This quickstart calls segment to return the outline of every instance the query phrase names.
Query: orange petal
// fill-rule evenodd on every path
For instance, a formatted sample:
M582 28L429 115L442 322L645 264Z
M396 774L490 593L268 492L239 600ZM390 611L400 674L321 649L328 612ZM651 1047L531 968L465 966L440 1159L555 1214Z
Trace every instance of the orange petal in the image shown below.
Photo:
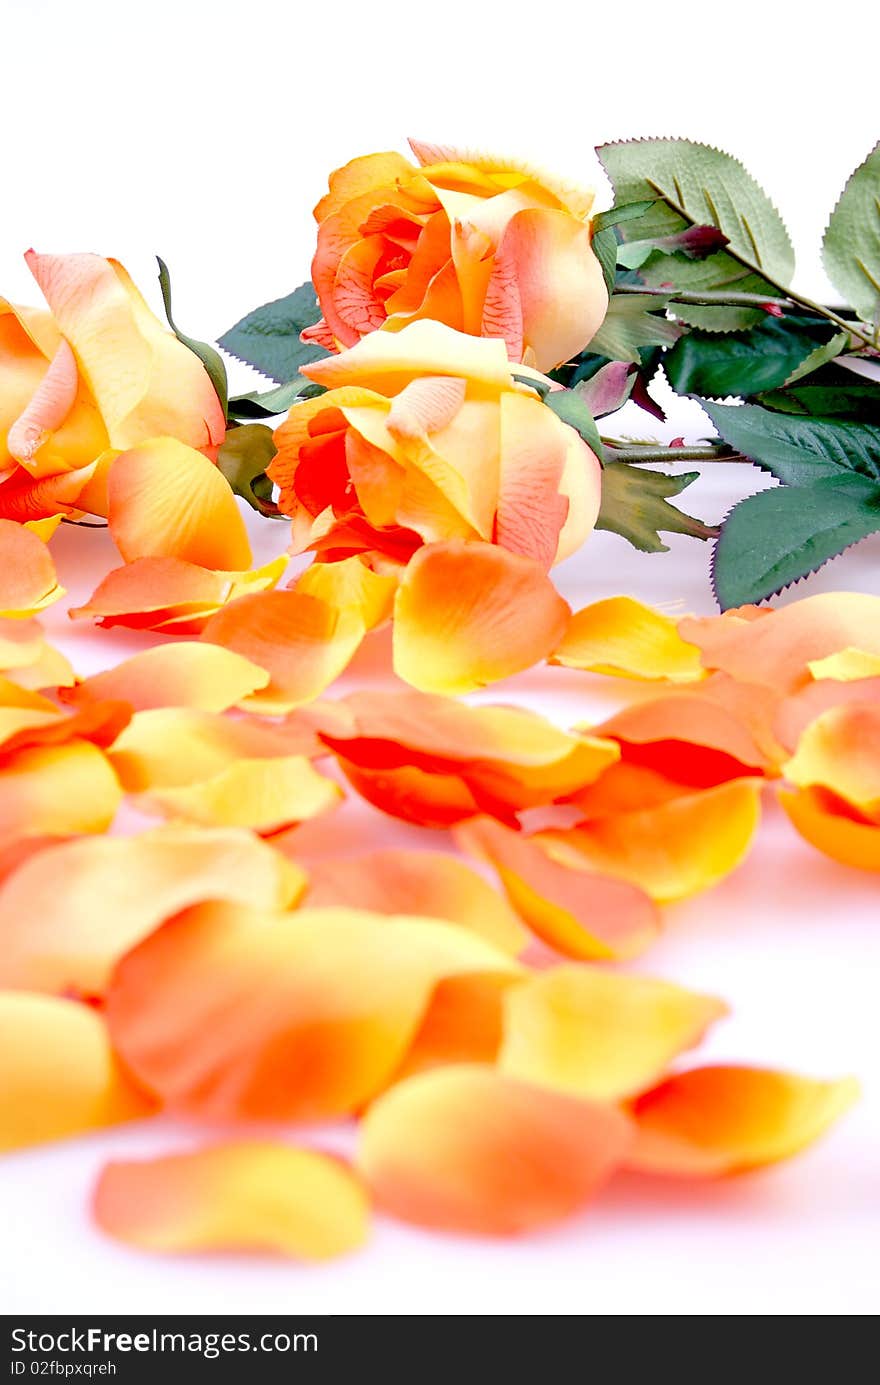
M712 1066L676 1074L635 1100L631 1107L637 1134L625 1160L628 1166L639 1171L671 1176L710 1177L743 1171L789 1157L813 1142L854 1103L860 1093L855 1079L820 1081L772 1070L730 1066Z
M637 886L610 876L597 874L554 860L541 845L489 818L479 818L462 825L456 833L464 848L493 865L513 906L537 936L555 951L574 958L623 960L640 954L657 938L661 927L658 911L646 893Z
M137 629L154 629L182 635L199 634L208 618L224 605L240 596L264 590L275 585L287 568L287 557L280 557L257 569L245 572L214 571L176 558L143 558L109 572L84 606L69 609L69 615L75 619L91 618L104 627L119 625Z
M477 873L453 856L438 852L388 849L354 857L334 858L307 863L309 886L305 902L308 907L345 905L384 914L421 915L443 919L473 930L503 952L516 957L525 947L529 936L505 901Z
M288 711L319 696L349 663L367 630L362 616L355 610L340 611L323 600L299 591L279 591L248 595L219 611L205 624L202 639L236 651L270 674L268 686L247 700L251 709L272 713Z
M673 1060L700 1041L709 1026L728 1012L723 1002L654 978L610 972L595 967L564 965L534 977L508 991L505 1001L504 1039L498 1061L501 1070L518 1079L580 1097L612 1102L635 1094L660 1078Z
M80 1134L151 1114L154 1105L124 1074L110 1046L103 1018L89 1007L74 1001L26 993L1 993L0 998L0 1150L10 1150Z
M24 526L7 519L0 519L0 618L15 618L28 617L58 599L63 593L57 582L54 564L45 543Z
M205 1147L146 1161L115 1161L104 1167L94 1194L94 1214L98 1225L115 1239L148 1251L175 1253L201 1251L267 1251L304 1260L327 1260L358 1248L368 1237L369 1204L362 1186L341 1161L316 1151L265 1142L250 1141Z
M169 916L204 899L229 899L268 908L285 908L295 902L305 886L304 873L249 833L234 830L198 829L177 824L129 837L94 838L61 843L25 860L0 889L0 984L11 987L101 995L115 961Z
M223 711L267 684L270 678L266 672L235 653L216 646L195 642L157 646L135 655L112 668L86 679L65 695L65 701L79 703L108 699L128 702L136 711L164 707L189 707L209 711Z
M851 704L880 705L880 676L849 681L825 678L811 682L781 701L775 713L773 728L781 744L792 754L808 726L830 709Z
M313 562L295 582L294 590L319 599L341 611L354 608L361 617L367 629L372 629L390 617L397 583L396 576L385 576L375 572L356 556L345 560L329 563Z
M793 792L779 791L779 800L791 822L803 838L826 855L843 864L866 870L880 871L880 826L859 817L833 794L819 787L812 787Z
M444 1230L504 1235L526 1232L557 1221L577 1211L607 1179L624 1156L631 1135L628 1119L613 1107L593 1104L522 1083L489 1067L460 1065L420 1074L394 1087L371 1108L362 1123L357 1164L381 1209L400 1219Z
M145 557L173 557L208 568L243 569L251 564L251 553L244 522L232 491L219 470L200 453L171 437L158 437L122 453L113 463L109 473L109 528L112 536L126 563Z
M765 683L780 692L793 692L810 680L810 664L855 645L870 654L880 654L880 597L859 593L834 592L808 597L770 612L757 612L748 607L725 613L724 617L688 618L678 625L681 636L701 648L704 667L721 669L739 680Z
M338 908L271 914L229 903L199 906L170 920L126 955L117 966L108 994L107 1013L115 1046L134 1073L172 1107L212 1118L316 1119L352 1113L383 1089L400 1063L421 1021L434 987L446 974L518 974L517 964L467 930L433 920L384 916Z
M629 597L616 597L594 603L575 613L560 644L553 654L551 662L578 669L620 677L686 683L695 682L705 676L698 648L681 638L675 620Z
M388 814L427 828L443 829L468 818L480 811L480 806L465 782L454 774L434 774L409 765L396 768L376 770L366 769L338 756L339 766L356 792L368 802Z
M119 783L107 759L100 749L87 740L73 739L63 744L38 746L20 750L5 760L0 768L0 838L6 835L64 835L74 833L101 833L109 827L121 800Z
M784 775L789 782L800 788L819 786L830 789L880 826L880 704L864 705L856 703L829 709L810 724L800 737L794 757L784 767Z
M507 990L520 984L523 978L495 975L467 975L446 978L440 981L432 993L425 1014L402 1063L395 1075L395 1083L432 1068L464 1063L495 1063L503 1039L504 1001Z
M422 691L452 695L465 693L525 669L545 658L558 644L568 623L569 609L541 568L530 560L491 544L455 540L420 548L405 569L395 602L394 627L394 670L400 677Z
M739 865L747 853L760 818L760 781L739 779L697 793L681 796L654 808L598 819L567 830L552 830L537 837L557 859L570 864L587 863L594 868L637 884L661 904L693 896L717 883Z
M300 756L236 760L209 778L184 785L152 788L139 798L137 805L144 813L158 812L167 817L207 826L247 827L261 833L270 833L319 815L336 807L343 794L338 785L315 770L308 758Z

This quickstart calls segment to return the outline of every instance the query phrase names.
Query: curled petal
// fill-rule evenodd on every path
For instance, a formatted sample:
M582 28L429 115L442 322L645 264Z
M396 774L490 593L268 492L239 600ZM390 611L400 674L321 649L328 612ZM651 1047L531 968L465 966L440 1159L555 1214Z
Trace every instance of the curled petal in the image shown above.
M69 609L73 619L94 619L103 627L126 626L130 628L159 630L182 635L198 634L211 616L223 606L241 596L258 592L274 586L284 573L288 559L280 557L253 571L229 572L205 568L178 558L141 558L108 573L84 606Z
M403 575L394 606L394 668L399 677L423 691L450 695L461 694L522 671L545 658L558 644L567 625L569 609L541 568L530 560L491 544L455 540L423 547L413 556Z
M52 535L38 531L37 526L48 525L54 527L63 515L67 515L78 508L85 508L84 491L95 474L95 463L81 468L35 478L22 467L17 468L8 478L0 483L0 517L26 525L42 539L47 539Z
M660 1078L673 1060L700 1041L709 1026L728 1012L723 1002L656 979L607 971L595 967L564 965L536 976L509 991L505 999L504 1040L498 1060L501 1070L516 1078L576 1096L601 1101L615 1101L632 1096Z
M109 505L108 518L111 535L126 562L149 557L173 557L211 569L244 569L251 564L251 552L244 523L232 491L220 471L199 452L172 437L156 437L119 455L110 468L108 486Z
M270 675L239 655L216 646L193 642L163 645L142 652L105 671L94 675L78 684L64 696L67 702L82 703L105 699L128 702L135 711L163 707L186 707L209 711L224 711L267 684Z
M103 1018L89 1007L75 1001L34 994L0 992L0 1150L10 1150L67 1137L149 1115L155 1104L127 1078L112 1051Z
M696 895L720 881L741 863L748 851L760 817L760 781L739 779L695 793L680 796L656 807L594 820L569 830L557 829L538 835L555 857L570 864L585 864L638 885L661 904Z
M630 1169L670 1176L711 1177L743 1171L790 1157L820 1137L856 1100L860 1089L854 1079L819 1081L783 1072L748 1067L712 1066L676 1074L636 1099L630 1107L637 1134L625 1160Z
M0 618L29 617L58 599L64 592L57 582L55 567L46 545L34 534L22 525L6 519L0 519Z
M880 676L850 681L824 678L811 682L781 701L775 712L773 728L779 741L791 754L795 752L801 738L808 727L826 712L851 704L880 706Z
M444 1230L503 1235L527 1232L557 1221L577 1211L606 1180L624 1157L631 1135L628 1119L613 1107L582 1101L522 1083L487 1066L461 1065L422 1073L394 1087L372 1106L362 1124L357 1164L381 1209L400 1219Z
M306 885L304 873L249 833L175 825L128 837L93 838L56 844L22 862L0 889L0 984L14 988L101 995L117 959L172 914L204 899L229 899L269 908L285 908L294 903Z
M514 908L542 941L561 954L578 959L624 960L643 952L660 934L659 912L644 890L624 880L591 872L585 862L581 869L555 860L541 845L487 817L464 823L456 833L465 848L493 865Z
M36 453L49 436L61 426L74 405L78 388L78 377L76 361L68 342L62 338L43 379L23 412L8 430L7 445L10 455L26 465L33 461Z
M511 368L503 341L466 336L438 321L424 320L412 323L404 332L372 332L343 353L308 364L302 370L310 379L330 389L340 386L357 386L388 395L397 393L412 380L426 376L463 378L489 389L506 390L511 388Z
M467 930L433 920L384 916L348 909L308 909L288 914L268 913L229 904L200 905L172 919L129 952L117 966L106 1001L113 1043L134 1073L173 1108L212 1118L316 1119L353 1113L383 1090L398 1067L420 1025L435 985L448 974L519 974L518 965Z
M831 790L880 825L880 704L868 705L854 703L827 710L807 727L799 740L795 755L784 767L785 778L799 788L820 786Z
M684 640L678 632L676 622L660 612L629 597L617 597L594 603L575 613L560 644L554 652L551 662L578 669L620 677L686 683L696 682L705 676L698 648Z
M250 1141L216 1145L144 1161L115 1161L104 1167L94 1194L93 1210L97 1225L115 1239L148 1251L174 1253L201 1251L266 1251L303 1260L327 1260L358 1248L367 1238L369 1206L363 1187L341 1161L316 1151L266 1142Z
M880 871L880 825L862 818L832 793L819 787L811 787L794 792L779 790L779 801L795 828L806 841L829 857L845 865L872 871Z

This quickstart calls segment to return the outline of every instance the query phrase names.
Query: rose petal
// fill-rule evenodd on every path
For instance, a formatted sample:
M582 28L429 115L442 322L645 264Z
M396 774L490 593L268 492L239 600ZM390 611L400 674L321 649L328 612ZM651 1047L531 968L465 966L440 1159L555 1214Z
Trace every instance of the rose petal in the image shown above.
M854 806L866 817L876 819L880 824L880 706L854 703L830 709L813 721L800 736L795 755L784 767L784 775L791 784L801 788L820 786L831 790Z
M613 1107L588 1103L519 1082L489 1067L460 1065L424 1073L395 1086L370 1109L362 1123L357 1164L381 1209L400 1219L440 1229L501 1235L528 1232L573 1214L605 1182L624 1155L631 1136L628 1119Z
M709 1026L728 1012L723 1002L653 978L609 972L595 967L564 965L530 979L506 993L503 1043L499 1057L500 1069L515 1078L576 1096L601 1101L615 1101L635 1094L660 1078L673 1060L700 1041Z
M7 519L0 519L0 617L7 618L29 617L58 599L64 592L57 582L54 564L45 543L24 526Z
M87 678L65 695L65 701L79 703L110 699L127 702L136 710L166 707L187 707L216 712L226 710L268 683L269 674L234 652L215 646L197 642L182 643L163 645L139 653L109 669Z
M859 817L833 794L819 787L812 787L793 792L779 791L779 801L793 825L804 839L826 855L845 865L867 870L880 871L880 826Z
M105 755L89 741L75 738L61 744L38 745L17 751L0 765L0 839L7 835L60 835L104 832L109 826L122 799L120 785Z
M363 1187L341 1161L316 1151L265 1142L250 1141L217 1145L143 1161L114 1161L104 1167L95 1191L93 1208L97 1225L115 1239L148 1251L175 1253L199 1251L268 1251L304 1260L327 1260L358 1248L367 1239L369 1206Z
M685 683L692 683L705 677L698 648L681 638L673 619L629 597L617 597L597 602L579 610L572 617L567 630L551 661L568 667L620 677Z
M848 647L821 659L811 661L808 666L813 678L819 680L831 679L846 682L880 676L880 653L871 653L855 647Z
M92 618L105 627L120 625L136 628L163 630L181 635L198 634L210 616L235 598L274 586L287 568L287 557L281 557L257 569L247 572L227 572L210 570L176 558L143 558L108 573L85 605L71 609L68 614L75 619Z
M261 833L270 833L330 811L338 805L342 792L338 785L315 770L308 758L300 756L235 760L210 778L179 786L152 787L138 799L138 807L145 812L158 812L167 817L207 826L246 827Z
M151 1114L154 1104L126 1077L112 1051L102 1017L89 1007L74 1001L25 993L0 993L0 1150L10 1150L71 1136Z
M711 1177L738 1172L787 1158L813 1142L857 1100L858 1086L854 1079L819 1081L782 1072L748 1067L713 1066L676 1074L635 1100L631 1109L637 1135L626 1157L627 1167L654 1174L694 1177Z

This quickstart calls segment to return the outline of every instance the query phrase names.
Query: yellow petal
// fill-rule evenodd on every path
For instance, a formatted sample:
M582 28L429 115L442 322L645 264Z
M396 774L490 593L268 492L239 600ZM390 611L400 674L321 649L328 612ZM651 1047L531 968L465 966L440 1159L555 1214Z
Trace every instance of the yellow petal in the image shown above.
M595 603L580 610L573 615L562 642L554 652L551 662L570 667L619 677L689 683L705 677L698 648L682 639L678 632L676 621L630 597L615 597Z

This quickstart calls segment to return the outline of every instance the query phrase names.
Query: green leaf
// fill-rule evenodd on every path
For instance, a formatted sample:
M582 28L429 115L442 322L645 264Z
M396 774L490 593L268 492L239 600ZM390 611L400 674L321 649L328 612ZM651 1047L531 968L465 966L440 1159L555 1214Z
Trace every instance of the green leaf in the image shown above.
M612 295L604 322L587 347L588 352L609 358L638 364L640 360L639 352L643 347L673 344L681 334L681 328L661 315L667 301L663 296L632 294Z
M220 337L220 346L233 356L256 369L280 385L291 381L301 367L328 354L323 348L300 342L300 332L319 320L320 312L312 283L307 282L285 297L268 303L248 314Z
M323 387L300 377L273 389L261 392L255 391L231 399L229 403L229 415L237 419L252 420L269 418L285 412L298 401L316 396L325 392Z
M722 610L767 599L816 569L854 543L880 530L880 485L854 473L819 478L813 484L795 488L781 486L754 495L734 507L724 524L714 552L712 578L716 597Z
M641 218L655 206L655 199L650 199L624 204L617 204L610 209L596 214L592 219L594 233L623 223L627 221Z
M618 242L613 229L609 228L593 233L592 241L592 248L598 260L603 273L606 289L610 299L613 294L615 285L618 248Z
M609 143L599 147L597 153L615 189L615 200L620 204L661 197L664 201L637 223L639 239L672 235L688 223L715 225L727 236L731 250L757 269L787 285L794 270L794 252L783 221L768 197L739 161L714 147L686 140L653 138Z
M713 537L719 532L668 503L668 498L679 494L699 476L699 472L682 473L674 476L645 467L609 460L603 470L601 507L595 528L613 531L626 539L636 548L645 552L666 552L669 547L660 540L659 531L683 534L702 539Z
M564 389L547 393L544 398L544 403L565 423L574 429L594 452L602 463L605 456L603 444L593 416L579 389L570 390Z
M227 417L228 391L227 371L221 356L211 345L185 335L177 327L173 319L172 312L170 273L164 261L157 255L157 261L159 268L159 280L167 321L178 340L198 357L205 368L224 411L224 417Z
M823 263L830 279L864 321L873 323L880 301L880 142L850 177L831 215L822 246Z
M813 319L789 317L782 319L766 316L760 325L741 335L720 335L693 332L681 338L663 360L663 367L672 388L681 394L692 393L717 398L728 396L747 397L783 386L817 351L826 351L829 345L827 325Z
M731 406L708 403L701 400L701 404L725 442L750 458L785 484L796 486L811 484L814 480L850 472L863 475L874 481L880 480L880 428L867 424L777 413L756 405Z
M860 379L852 372L839 368L825 366L805 383L800 383L759 396L759 402L773 409L779 409L785 412L831 418L838 416L845 420L880 425L880 384Z
M263 514L275 514L278 510L271 501L271 484L264 475L276 452L272 430L264 424L252 423L230 429L218 453L217 465L234 493L242 497L255 509Z

